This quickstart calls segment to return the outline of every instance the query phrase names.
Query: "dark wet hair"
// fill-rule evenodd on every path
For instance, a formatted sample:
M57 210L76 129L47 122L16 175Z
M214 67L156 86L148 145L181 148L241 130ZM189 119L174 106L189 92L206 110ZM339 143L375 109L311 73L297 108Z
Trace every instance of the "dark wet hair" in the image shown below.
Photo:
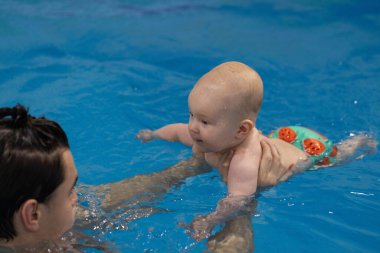
M27 109L21 105L9 108L0 108L0 240L10 241L17 235L14 227L13 220L14 214L27 199L34 199L41 203L46 202L54 191L64 180L64 164L62 160L62 153L69 148L68 140L64 131L59 124L43 117L37 118L30 116Z

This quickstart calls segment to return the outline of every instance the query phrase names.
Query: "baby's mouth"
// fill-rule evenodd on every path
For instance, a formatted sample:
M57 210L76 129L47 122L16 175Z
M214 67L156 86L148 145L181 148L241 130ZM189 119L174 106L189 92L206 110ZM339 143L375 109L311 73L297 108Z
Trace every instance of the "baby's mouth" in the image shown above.
M203 142L202 139L198 138L194 137L196 136L191 136L191 137L195 143L202 143Z

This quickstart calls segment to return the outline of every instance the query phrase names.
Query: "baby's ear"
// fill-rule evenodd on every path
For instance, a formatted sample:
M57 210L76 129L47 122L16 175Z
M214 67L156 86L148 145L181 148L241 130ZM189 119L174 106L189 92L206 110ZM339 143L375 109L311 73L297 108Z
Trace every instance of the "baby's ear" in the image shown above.
M237 135L238 133L238 137L244 137L252 130L254 126L252 121L248 119L243 120L240 124L239 129Z

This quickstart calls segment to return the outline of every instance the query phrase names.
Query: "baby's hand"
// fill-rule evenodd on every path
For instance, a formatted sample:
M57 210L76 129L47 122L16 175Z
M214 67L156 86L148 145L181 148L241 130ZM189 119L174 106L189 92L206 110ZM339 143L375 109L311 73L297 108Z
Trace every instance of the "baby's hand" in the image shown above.
M154 132L148 129L143 129L145 130L140 130L138 134L134 137L137 139L139 139L143 142L147 142L152 140L156 138L155 137Z
M214 227L208 222L207 217L208 216L200 215L194 219L188 227L190 230L189 232L193 239L197 241L200 241L204 239L209 237L212 229Z

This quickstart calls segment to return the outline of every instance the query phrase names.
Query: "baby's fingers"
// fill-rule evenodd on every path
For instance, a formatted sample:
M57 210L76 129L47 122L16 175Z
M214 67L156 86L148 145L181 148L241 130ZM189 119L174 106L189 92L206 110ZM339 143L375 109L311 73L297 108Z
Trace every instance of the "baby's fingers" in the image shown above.
M149 141L153 139L153 134L151 130L147 129L143 130L140 130L138 134L134 137L137 139L139 139L143 141L144 142L145 142Z
M142 139L143 131L145 130L140 130L138 134L136 136L135 134L135 139Z

